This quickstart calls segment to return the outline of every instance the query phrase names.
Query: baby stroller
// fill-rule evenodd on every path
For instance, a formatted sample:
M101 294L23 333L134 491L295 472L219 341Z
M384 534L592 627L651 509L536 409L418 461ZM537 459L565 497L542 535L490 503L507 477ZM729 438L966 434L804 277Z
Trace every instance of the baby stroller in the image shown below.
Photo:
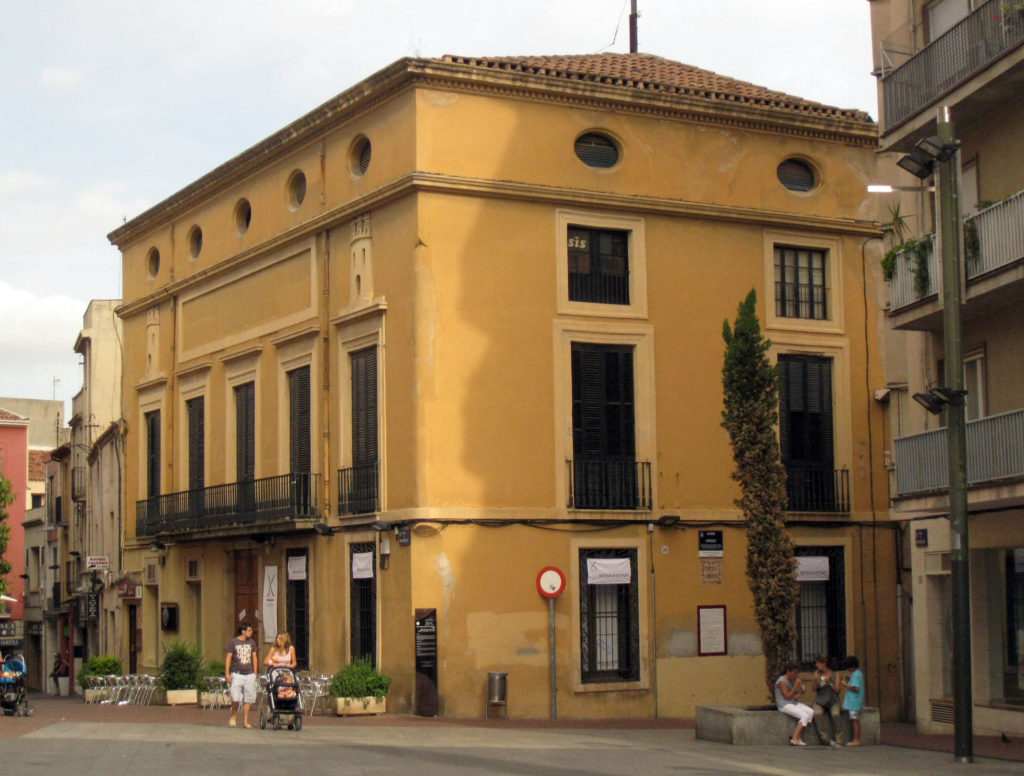
M275 730L279 730L284 725L297 731L301 730L303 710L299 679L291 668L271 667L267 675L267 708L263 708L260 713L260 728L265 729L269 718Z
M20 654L15 653L7 656L0 666L0 706L3 710L4 715L32 716L34 708L28 701L25 677L27 669L24 657Z

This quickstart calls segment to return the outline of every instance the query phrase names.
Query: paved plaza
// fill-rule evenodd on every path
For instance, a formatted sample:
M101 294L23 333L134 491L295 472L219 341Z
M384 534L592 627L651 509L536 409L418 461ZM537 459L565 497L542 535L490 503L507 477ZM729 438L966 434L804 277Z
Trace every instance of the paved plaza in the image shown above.
M300 732L228 728L226 712L185 708L87 705L76 699L33 698L38 713L32 718L0 717L0 738L5 772L25 776L59 773L147 776L151 774L402 774L429 776L469 774L508 774L512 776L568 776L638 774L649 776L689 774L791 776L797 773L843 776L886 774L937 776L948 774L1022 774L1022 761L977 756L973 764L957 764L948 752L889 745L855 748L767 746L734 746L695 740L692 725L684 721L563 722L489 721L454 721L392 715L369 719L311 716ZM1015 741L996 753L1024 758L1024 746ZM994 743L986 739L976 744L976 754Z

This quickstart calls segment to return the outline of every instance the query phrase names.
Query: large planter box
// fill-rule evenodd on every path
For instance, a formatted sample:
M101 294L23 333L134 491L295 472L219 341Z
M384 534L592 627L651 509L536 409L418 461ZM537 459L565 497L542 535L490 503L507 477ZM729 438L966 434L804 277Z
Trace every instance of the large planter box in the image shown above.
M85 689L83 693L85 703L97 703L107 698L110 695L106 689Z
M205 708L217 708L231 705L230 694L227 690L217 692L212 692L204 691L200 693L200 705Z
M362 698L335 698L335 710L337 716L371 715L384 714L386 709L386 698L379 699L372 697Z
M166 690L166 705L197 705L198 691L194 689L172 690Z

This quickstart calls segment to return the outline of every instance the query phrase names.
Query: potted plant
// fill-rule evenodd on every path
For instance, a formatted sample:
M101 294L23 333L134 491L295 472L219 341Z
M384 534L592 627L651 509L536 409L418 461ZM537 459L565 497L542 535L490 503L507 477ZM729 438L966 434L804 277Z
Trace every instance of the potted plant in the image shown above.
M79 686L83 691L84 701L93 702L103 699L107 693L105 689L93 687L92 677L115 675L121 675L123 672L122 661L114 655L98 655L87 660L77 674L76 679Z
M164 660L161 667L160 686L166 693L166 704L173 705L196 704L198 698L197 689L202 683L205 667L201 651L198 645L176 640L164 647Z
M385 699L391 684L391 677L383 674L373 667L368 659L360 658L342 668L332 679L330 686L330 692L335 701L336 714L340 716L368 714L381 714L385 712Z

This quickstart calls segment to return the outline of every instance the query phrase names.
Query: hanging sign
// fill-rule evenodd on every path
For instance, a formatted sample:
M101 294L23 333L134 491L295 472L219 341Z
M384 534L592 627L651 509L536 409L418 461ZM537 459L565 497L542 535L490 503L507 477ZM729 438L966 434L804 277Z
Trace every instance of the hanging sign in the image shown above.
M631 570L629 558L587 558L587 574L588 584L593 585L629 584L631 580Z
M374 576L373 571L373 562L374 556L373 552L360 552L352 554L352 579L358 579L371 578Z
M797 582L820 582L829 580L829 562L827 557L821 556L810 556L806 557L797 557Z

